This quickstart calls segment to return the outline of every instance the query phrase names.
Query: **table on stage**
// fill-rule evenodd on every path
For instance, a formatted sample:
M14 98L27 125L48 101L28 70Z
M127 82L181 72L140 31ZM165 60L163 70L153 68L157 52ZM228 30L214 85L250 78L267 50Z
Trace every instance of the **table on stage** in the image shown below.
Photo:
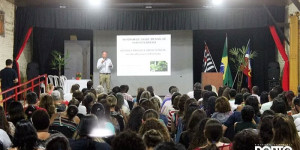
M83 88L87 88L87 82L91 80L89 79L83 79L79 80L68 80L64 81L64 88L63 86L65 95L66 93L70 93L70 88L71 90L72 85L77 84L81 85L80 86L80 92Z

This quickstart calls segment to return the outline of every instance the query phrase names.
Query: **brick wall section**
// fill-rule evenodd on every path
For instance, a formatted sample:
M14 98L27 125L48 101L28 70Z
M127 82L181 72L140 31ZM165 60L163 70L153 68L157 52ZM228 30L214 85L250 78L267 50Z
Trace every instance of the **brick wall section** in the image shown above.
M1 69L5 67L5 60L9 58L10 59L14 58L13 57L13 52L14 36L14 32L15 12L15 5L10 2L6 0L0 0L0 10L5 12L5 37L0 36L0 69ZM20 57L19 62L21 75L22 79L21 78L22 82L24 82L26 78L26 68L28 63L31 62L32 58L32 38L30 38L28 42L24 51Z

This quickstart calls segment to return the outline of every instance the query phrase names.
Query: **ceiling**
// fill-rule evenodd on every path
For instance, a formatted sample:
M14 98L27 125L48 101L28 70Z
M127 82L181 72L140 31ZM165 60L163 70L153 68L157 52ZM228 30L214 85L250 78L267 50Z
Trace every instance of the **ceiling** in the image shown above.
M208 6L212 6L212 0L106 0L109 7L114 8L145 8L146 6L154 8L199 8ZM58 8L61 6L66 6L66 8L89 8L88 0L7 0L15 4L19 7L43 7ZM266 4L268 6L284 6L291 2L289 0L224 0L224 4L223 7L245 8L246 7L255 7L262 6L262 4Z

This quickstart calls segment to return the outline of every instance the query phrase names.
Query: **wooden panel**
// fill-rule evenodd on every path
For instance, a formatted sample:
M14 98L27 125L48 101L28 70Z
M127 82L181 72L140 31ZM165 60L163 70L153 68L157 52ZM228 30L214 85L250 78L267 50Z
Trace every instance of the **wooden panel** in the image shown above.
M201 83L203 88L206 85L214 85L216 88L218 92L219 87L223 86L223 73L218 73L214 72L212 73L202 73L202 78Z
M289 83L289 88L297 94L298 83L299 79L299 40L299 26L298 15L293 15L295 16L290 16L290 52L289 57L290 55L289 62L290 60Z

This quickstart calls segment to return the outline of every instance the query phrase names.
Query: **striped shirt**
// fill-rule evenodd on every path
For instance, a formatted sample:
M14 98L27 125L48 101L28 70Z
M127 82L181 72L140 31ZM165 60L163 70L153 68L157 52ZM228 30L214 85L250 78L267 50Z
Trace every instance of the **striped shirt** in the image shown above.
M77 124L73 121L66 118L60 116L60 115L56 118L55 118L52 124L52 126L65 126L72 130L72 131L76 131L77 129Z

